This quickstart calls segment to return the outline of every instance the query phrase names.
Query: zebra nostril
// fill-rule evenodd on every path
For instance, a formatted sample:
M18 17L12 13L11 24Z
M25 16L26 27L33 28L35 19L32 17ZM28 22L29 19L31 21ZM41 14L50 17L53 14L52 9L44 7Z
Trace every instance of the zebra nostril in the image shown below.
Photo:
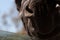
M26 6L26 10L30 13L34 13L33 12L31 9L30 10L28 6Z

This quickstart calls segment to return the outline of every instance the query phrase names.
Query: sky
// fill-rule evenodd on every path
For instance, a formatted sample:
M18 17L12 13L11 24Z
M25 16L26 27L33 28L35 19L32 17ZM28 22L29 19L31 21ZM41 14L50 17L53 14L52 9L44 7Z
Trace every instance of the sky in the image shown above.
M21 18L17 23L17 25L18 25L16 29L16 27L15 23L16 24L14 21L13 23L13 18L15 18L19 15L19 11L18 13L16 5L15 2L15 0L0 0L0 30L12 32L16 33L17 32L19 31L17 30L21 31L23 27L23 24Z

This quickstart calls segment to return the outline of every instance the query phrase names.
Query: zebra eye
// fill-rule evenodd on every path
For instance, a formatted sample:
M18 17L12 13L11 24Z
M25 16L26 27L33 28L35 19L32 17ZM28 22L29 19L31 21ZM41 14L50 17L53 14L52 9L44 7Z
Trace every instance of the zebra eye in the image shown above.
M28 6L26 6L26 10L30 13L34 13L33 12L31 9L30 10Z
M56 4L56 8L60 6L59 4Z

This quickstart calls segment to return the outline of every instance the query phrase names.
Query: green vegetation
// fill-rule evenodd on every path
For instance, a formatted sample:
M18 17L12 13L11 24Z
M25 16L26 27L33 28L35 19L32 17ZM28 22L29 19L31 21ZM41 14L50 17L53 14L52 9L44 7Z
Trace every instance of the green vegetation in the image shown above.
M30 37L26 35L20 35L13 33L2 31L0 33L1 37L0 35L0 40L30 40Z

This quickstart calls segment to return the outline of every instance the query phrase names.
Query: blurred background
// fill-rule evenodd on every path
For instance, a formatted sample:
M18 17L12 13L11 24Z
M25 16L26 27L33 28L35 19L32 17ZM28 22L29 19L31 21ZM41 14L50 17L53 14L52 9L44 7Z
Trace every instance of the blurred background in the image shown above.
M17 10L16 3L15 5L15 0L1 0L0 3L0 30L2 30L12 32L16 33L17 32L17 28L16 27L17 25L14 24L18 24L16 23L12 20L14 19L16 20L15 17L16 19L19 13ZM18 25L18 27L19 31L21 31L23 27L23 25L21 20L20 18Z
M15 0L0 0L0 40L18 40L16 39L20 40L24 40L27 39L25 40L29 40L24 37L28 37L23 25L23 23L21 19L18 19L19 12L17 10L16 3L15 5ZM24 36L25 35L27 36ZM26 39L24 39L24 38L25 38Z

